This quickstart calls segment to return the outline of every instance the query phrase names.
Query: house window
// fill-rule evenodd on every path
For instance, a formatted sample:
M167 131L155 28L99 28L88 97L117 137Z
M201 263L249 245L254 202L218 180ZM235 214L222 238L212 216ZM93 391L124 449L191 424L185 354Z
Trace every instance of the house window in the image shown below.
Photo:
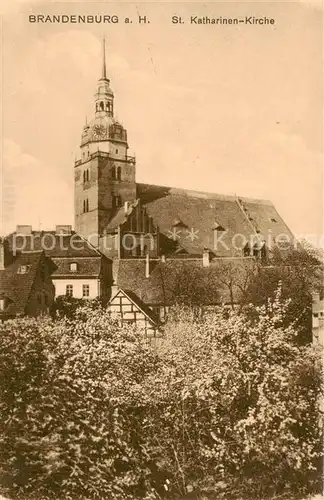
M86 284L84 284L82 288L82 296L85 297L89 297L90 293L90 286Z
M78 270L78 266L77 263L73 263L75 262L71 263L70 264L70 271L76 271Z
M17 271L18 274L25 274L29 271L29 267L31 266L23 265L21 267L20 265Z
M71 284L67 285L66 286L66 296L74 297L73 296L73 285L69 285Z

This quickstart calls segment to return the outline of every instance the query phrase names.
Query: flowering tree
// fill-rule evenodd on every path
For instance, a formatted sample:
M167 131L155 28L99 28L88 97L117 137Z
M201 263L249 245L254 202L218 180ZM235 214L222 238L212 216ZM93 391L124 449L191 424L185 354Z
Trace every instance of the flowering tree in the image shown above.
M200 319L188 310L178 311L177 317L166 325L164 338L156 347L149 345L135 328L122 326L111 320L105 309L88 304L77 310L73 318L49 319L23 319L8 321L0 325L0 484L2 491L12 497L37 500L62 499L96 499L109 498L113 500L175 498L191 490L211 490L218 494L220 490L252 497L265 497L285 490L314 491L320 482L321 433L318 408L321 381L318 357L314 347L294 344L295 329L284 324L286 306L278 297L268 308L245 309L240 312L224 309Z

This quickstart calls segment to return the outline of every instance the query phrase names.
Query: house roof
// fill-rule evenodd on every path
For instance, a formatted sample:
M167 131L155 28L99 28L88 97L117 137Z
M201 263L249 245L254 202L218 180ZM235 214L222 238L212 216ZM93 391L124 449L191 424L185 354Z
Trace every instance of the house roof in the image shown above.
M44 258L44 253L40 251L34 252L25 252L18 255L11 264L7 266L4 270L0 270L0 297L9 299L9 304L5 311L5 314L10 316L24 313L32 287L34 283L40 261ZM18 271L21 266L27 266L27 272L23 274L19 273Z
M254 258L248 258L215 259L211 261L209 267L203 267L202 260L194 258L190 259L167 259L165 263L158 260L150 260L150 276L145 278L145 268L146 264L144 259L121 259L116 270L115 281L118 287L131 292L143 302L148 305L172 305L181 297L197 303L208 305L237 302L244 292L247 285L247 280L256 267Z
M270 201L221 195L146 184L137 184L137 196L146 208L148 215L152 217L155 225L159 227L162 237L161 241L163 245L163 238L175 239L178 247L191 254L201 254L205 248L210 249L217 257L241 256L243 246L242 242L244 238L248 241L252 238L260 237L267 240L271 236L272 241L282 233L287 234L293 242L293 235L280 216ZM181 221L181 227L174 222Z
M88 242L85 238L73 231L69 234L59 234L54 231L33 231L28 234L20 234L16 232L10 234L6 238L9 242L10 251L44 251L47 256L54 257L100 257L103 255Z
M101 272L102 258L107 259L84 238L73 231L69 234L59 234L54 231L32 231L31 233L22 235L15 232L6 237L9 243L10 250L15 253L15 249L18 255L20 251L29 251L31 250L44 251L46 255L52 259L55 264L56 268L52 274L53 278L64 277L75 278L86 277L98 277ZM69 265L74 262L77 263L77 271L71 271Z
M110 302L121 293L128 297L129 301L130 299L136 307L143 312L148 319L155 325L159 324L159 319L157 315L131 290L119 289L119 290L110 300Z
M101 258L95 257L85 257L81 258L65 257L57 257L52 259L56 266L56 268L52 275L52 278L73 278L75 279L89 277L99 277L101 272ZM72 263L77 263L77 270L73 271L69 268Z

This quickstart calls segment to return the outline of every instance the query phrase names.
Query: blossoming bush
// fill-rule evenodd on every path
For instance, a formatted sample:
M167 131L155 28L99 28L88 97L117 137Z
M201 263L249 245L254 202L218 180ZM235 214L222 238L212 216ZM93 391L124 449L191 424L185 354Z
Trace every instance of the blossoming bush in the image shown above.
M222 309L211 315L199 316L189 310L179 310L166 326L163 339L156 345L150 345L135 328L122 326L110 319L104 308L81 307L72 318L48 319L17 319L0 324L0 484L2 492L14 498L42 500L59 499L110 499L115 500L177 498L191 491L202 491L228 495L262 498L285 492L314 492L320 487L321 429L318 406L321 389L321 374L318 354L313 346L300 346L295 340L297 332L290 326L284 326L285 307L278 296L270 308L247 308L239 313Z

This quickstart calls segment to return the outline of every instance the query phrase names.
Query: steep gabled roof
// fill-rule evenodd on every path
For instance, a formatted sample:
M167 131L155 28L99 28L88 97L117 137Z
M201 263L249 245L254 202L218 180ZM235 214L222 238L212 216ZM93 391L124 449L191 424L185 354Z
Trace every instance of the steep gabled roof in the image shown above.
M190 254L201 254L205 248L212 250L217 257L242 256L242 242L244 238L248 241L260 234L268 241L270 234L272 241L280 234L287 234L293 243L293 235L281 218L270 201L236 197L167 187L142 184L137 184L137 196L145 207L149 216L153 218L154 224L158 226L162 235L161 241L163 245L163 238L174 239L178 246ZM181 227L174 226L175 219L181 221Z
M19 314L24 314L25 310L37 273L38 266L44 257L44 253L40 251L34 252L25 252L16 257L11 264L7 266L4 270L0 270L0 298L8 299L9 303L5 311L6 315L13 316ZM19 270L22 266L26 266L27 273L20 273Z
M133 291L129 290L122 289L120 288L116 294L110 299L111 303L115 298L121 294L123 294L147 317L152 324L156 325L159 323L159 319L157 315L136 295Z

